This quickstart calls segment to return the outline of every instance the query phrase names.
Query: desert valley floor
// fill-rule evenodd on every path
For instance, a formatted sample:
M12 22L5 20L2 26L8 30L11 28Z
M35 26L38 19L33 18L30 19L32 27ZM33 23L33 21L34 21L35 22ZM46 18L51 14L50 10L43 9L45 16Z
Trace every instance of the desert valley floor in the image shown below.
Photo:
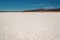
M60 12L1 12L0 15L0 40L60 40Z

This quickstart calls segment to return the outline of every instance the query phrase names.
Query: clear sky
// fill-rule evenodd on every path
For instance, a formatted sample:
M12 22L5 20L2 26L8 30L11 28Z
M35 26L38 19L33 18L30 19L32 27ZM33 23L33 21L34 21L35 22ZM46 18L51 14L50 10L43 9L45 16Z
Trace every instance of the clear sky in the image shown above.
M60 0L0 0L0 10L3 11L7 10L8 11L13 11L11 10L16 11L27 10L40 8L43 9L41 8L46 9L51 9L56 8L60 8Z

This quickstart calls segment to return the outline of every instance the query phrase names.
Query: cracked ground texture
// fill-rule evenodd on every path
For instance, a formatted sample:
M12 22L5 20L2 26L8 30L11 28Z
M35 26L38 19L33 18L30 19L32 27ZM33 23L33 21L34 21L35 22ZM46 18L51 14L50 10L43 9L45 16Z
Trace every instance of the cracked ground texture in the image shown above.
M11 13L3 14L1 12L0 17L0 40L60 40L60 13L54 13L56 14L52 13L19 13L11 14L13 13L9 14Z

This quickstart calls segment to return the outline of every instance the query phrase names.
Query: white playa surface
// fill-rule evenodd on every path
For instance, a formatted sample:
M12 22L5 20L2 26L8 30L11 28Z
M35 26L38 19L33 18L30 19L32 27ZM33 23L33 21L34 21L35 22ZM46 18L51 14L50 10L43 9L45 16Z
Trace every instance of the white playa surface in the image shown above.
M51 12L34 12L36 13L32 12L28 13L20 12L4 12L6 13L1 12L0 15L0 40L60 40L60 13L56 12L57 13Z

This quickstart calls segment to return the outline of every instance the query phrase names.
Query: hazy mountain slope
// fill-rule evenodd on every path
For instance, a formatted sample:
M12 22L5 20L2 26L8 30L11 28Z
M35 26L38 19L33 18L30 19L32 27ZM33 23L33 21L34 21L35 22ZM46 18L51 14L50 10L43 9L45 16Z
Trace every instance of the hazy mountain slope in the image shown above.
M22 12L60 12L60 9L52 9L48 10L40 9L37 9L33 10L25 10Z

